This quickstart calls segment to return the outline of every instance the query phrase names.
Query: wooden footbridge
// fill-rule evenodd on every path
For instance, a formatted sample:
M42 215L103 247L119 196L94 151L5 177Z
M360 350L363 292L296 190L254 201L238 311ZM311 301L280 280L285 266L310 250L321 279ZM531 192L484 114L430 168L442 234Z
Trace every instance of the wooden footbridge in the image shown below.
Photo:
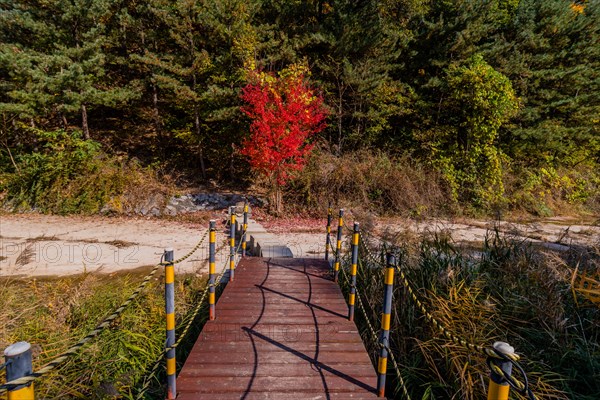
M230 210L229 253L220 276L216 275L216 223L212 221L206 234L190 252L178 260L174 260L172 249L165 249L164 261L156 265L129 297L88 334L57 357L37 370L33 371L31 345L26 342L17 342L4 350L5 362L0 369L6 368L7 383L0 385L0 399L17 400L34 400L34 381L53 371L114 323L137 297L160 268L165 269L166 348L142 383L136 399L144 399L151 379L159 370L163 360L166 364L167 386L167 399L286 399L365 399L385 396L388 357L395 372L395 382L401 389L402 398L411 399L392 349L390 340L393 289L395 273L417 308L443 336L453 343L486 357L490 372L488 399L507 400L510 386L531 400L536 399L525 378L524 383L511 376L512 365L523 373L513 348L503 342L497 342L490 348L473 344L455 335L432 316L391 253L387 255L385 263L373 255L361 237L357 222L351 232L350 256L344 266L341 258L344 226L342 209L339 215L336 246L330 236L332 217L331 208L328 212L325 259L295 258L287 247L273 244L274 238L267 232L256 228L252 235L248 222L248 209L245 205L243 225L237 223L234 209ZM188 258L198 250L208 235L209 239L209 282L186 324L179 327L177 340L174 290L175 274L174 266ZM380 316L380 331L376 331L364 308L357 282L360 248L374 269L382 272L384 294L380 311L370 311ZM208 300L209 317L184 364L177 375L176 350L203 308L204 300ZM377 372L354 322L355 301L361 311L368 330L366 336L378 345ZM337 282L340 276L348 295L347 303ZM228 282L217 301L216 286ZM251 250L255 257L248 257L246 250Z
M216 319L206 323L200 336L177 379L178 399L281 399L292 394L295 399L364 399L376 397L376 373L354 323L348 320L348 307L338 286L331 278L329 265L326 261L309 259L251 257L242 259L236 269L235 280L227 284L216 305Z

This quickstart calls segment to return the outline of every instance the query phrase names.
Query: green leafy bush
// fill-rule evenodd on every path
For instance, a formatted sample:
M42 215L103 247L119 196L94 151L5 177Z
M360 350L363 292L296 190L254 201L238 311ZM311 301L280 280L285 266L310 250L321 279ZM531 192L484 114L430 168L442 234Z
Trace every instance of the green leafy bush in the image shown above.
M126 162L103 152L99 143L92 140L85 140L79 132L51 131L34 130L37 148L31 152L16 155L13 170L0 174L0 190L4 192L6 205L15 210L32 209L47 213L67 214L72 213L97 213L109 202L112 208L122 212L126 192L133 187L139 187L138 183L148 175L134 162Z

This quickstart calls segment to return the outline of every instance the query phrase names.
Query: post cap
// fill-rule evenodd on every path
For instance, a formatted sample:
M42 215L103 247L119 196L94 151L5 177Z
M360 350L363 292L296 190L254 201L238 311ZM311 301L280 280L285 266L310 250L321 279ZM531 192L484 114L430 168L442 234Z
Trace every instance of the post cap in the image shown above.
M7 357L14 357L24 353L31 349L31 344L27 342L23 341L22 341L11 345L4 350L4 356Z
M387 267L389 268L394 266L396 262L396 258L394 254L390 253L387 253L386 256L387 263Z
M165 248L164 253L164 261L167 263L172 263L174 260L174 252L173 248L169 247L170 248Z
M508 343L500 341L496 341L498 342L494 342L492 347L497 351L500 353L507 355L514 355L515 351L514 347L510 346Z

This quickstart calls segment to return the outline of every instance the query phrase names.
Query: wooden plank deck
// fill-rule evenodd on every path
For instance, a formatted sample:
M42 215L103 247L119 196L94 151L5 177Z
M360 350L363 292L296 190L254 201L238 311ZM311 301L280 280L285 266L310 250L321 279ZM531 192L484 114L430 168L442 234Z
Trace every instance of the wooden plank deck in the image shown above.
M205 399L280 399L291 396L295 399L376 399L376 374L355 325L347 320L347 306L339 287L327 277L328 265L326 261L311 259L290 259L243 258L236 269L235 281L228 283L216 306L216 320L207 322L177 379L178 400Z

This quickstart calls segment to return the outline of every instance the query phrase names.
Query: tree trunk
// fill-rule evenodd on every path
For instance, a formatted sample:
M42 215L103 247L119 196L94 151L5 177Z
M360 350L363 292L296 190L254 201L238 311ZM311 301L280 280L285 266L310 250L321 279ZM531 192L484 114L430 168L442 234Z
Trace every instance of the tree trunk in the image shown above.
M88 121L87 112L85 104L82 104L81 107L82 123L82 127L85 139L88 140L90 139L90 134L88 125Z
M200 134L201 136L200 121L199 112L197 106L194 106L194 122L196 134L199 142L199 151L198 149L202 177L205 181L206 177L206 172L203 153L203 146L201 142L201 139Z
M201 138L200 119L199 112L197 104L194 104L194 120L195 130L199 145L199 153L201 172L203 180L206 180L206 172L203 153L203 147ZM192 35L189 40L190 46L190 58L193 66L195 55L194 57L195 43ZM197 78L195 73L192 73L192 90L195 94L197 83Z
M337 155L340 156L342 152L342 138L343 130L342 126L343 120L343 92L342 88L340 83L340 85L338 85L339 90L338 111L338 144Z
M153 97L153 113L155 129L159 140L162 140L162 122L161 122L159 110L158 105L158 90L156 84L152 83Z
M282 195L281 186L279 182L280 175L278 170L276 170L275 176L275 180L274 184L275 188L274 198L275 212L277 216L281 215L283 210L283 206Z
M60 114L62 125L64 130L67 130L68 126L68 122L65 115L61 112Z

